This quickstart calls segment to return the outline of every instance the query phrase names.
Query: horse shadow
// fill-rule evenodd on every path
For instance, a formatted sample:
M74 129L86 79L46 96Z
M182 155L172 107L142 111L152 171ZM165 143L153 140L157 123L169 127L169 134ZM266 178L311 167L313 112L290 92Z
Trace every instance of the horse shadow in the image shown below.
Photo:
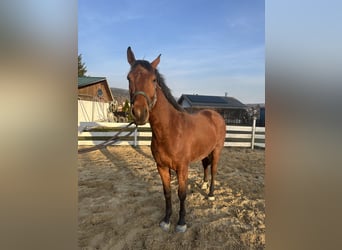
M144 157L145 157L153 161L155 161L152 155L150 154L148 154L145 152L144 151L138 144L138 146L130 145L132 149L133 149Z

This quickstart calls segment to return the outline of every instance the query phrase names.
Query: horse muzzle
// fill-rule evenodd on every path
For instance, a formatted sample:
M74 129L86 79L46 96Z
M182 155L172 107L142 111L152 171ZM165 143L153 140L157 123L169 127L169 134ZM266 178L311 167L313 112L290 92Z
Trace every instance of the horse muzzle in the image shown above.
M131 109L131 115L134 120L134 121L136 124L137 125L143 125L147 123L149 118L149 112L147 108L148 107L144 105L136 106L133 105Z
M131 115L137 125L143 125L147 123L149 119L149 113L154 106L156 102L157 98L156 91L155 93L152 100L148 97L146 93L142 91L136 91L131 99Z

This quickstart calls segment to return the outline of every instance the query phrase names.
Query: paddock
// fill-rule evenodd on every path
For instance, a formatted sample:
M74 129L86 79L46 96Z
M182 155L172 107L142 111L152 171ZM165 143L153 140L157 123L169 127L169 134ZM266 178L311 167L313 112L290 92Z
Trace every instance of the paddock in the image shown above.
M265 249L265 214L264 181L265 150L261 149L256 149L224 147L219 162L216 182L215 201L208 201L207 196L208 190L201 190L201 183L203 175L203 169L200 162L191 164L189 171L188 191L186 205L187 209L188 229L185 233L175 233L175 227L177 223L179 206L177 192L177 181L175 173L172 173L172 195L173 213L171 219L171 232L165 232L159 227L159 223L164 215L165 204L162 189L162 184L154 161L149 146L110 146L104 149L78 155L79 187L79 248L84 249L209 249Z

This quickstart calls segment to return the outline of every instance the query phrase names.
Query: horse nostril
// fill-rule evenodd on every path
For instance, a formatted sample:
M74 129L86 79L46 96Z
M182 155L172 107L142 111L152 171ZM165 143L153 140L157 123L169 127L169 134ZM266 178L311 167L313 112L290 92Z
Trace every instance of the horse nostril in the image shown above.
M132 107L130 111L131 115L133 119L136 119L137 115L136 109Z
M131 109L131 113L133 120L139 124L145 124L149 116L149 110L145 107L136 107Z
M132 113L134 114L132 115L136 118L139 118L141 116L141 112L140 109L133 109Z

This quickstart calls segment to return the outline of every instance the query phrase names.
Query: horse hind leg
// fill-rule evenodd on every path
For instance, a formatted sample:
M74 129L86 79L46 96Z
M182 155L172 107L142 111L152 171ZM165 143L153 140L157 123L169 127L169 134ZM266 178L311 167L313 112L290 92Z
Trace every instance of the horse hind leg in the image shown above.
M221 148L217 148L212 152L211 167L211 180L209 192L208 197L208 199L212 201L215 200L214 193L215 179L217 172L217 167L221 150L223 149Z
M208 181L208 167L211 163L211 158L212 158L209 154L209 156L203 159L202 158L202 163L204 171L203 183L202 184L201 188L202 190L206 190L208 187L209 186Z

